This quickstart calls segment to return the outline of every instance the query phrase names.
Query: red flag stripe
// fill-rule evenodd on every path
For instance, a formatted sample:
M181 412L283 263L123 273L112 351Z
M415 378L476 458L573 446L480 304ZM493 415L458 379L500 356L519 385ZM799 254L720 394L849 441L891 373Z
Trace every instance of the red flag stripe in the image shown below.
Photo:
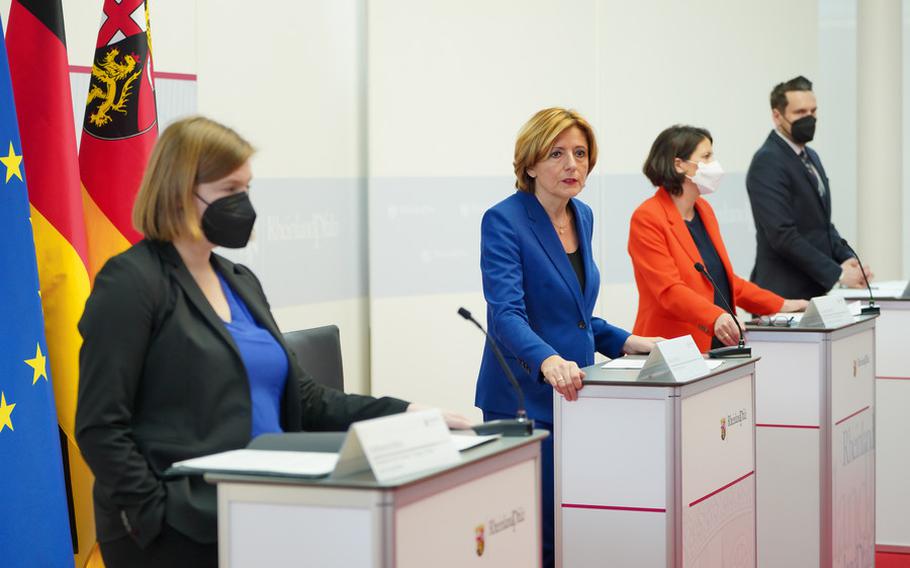
M88 249L81 212L82 208L78 165L74 159L76 151L75 129L68 133L59 131L60 124L72 124L72 100L69 81L66 49L60 39L29 11L14 1L11 5L10 19L17 23L8 30L7 43L12 80L18 115L24 119L20 121L23 146L26 150L23 161L30 188L30 201L71 245L83 261L88 264ZM48 104L49 93L64 100L64 104ZM25 80L26 75L42 73L41 81ZM38 166L41 164L55 164L52 168ZM35 49L35 45L41 45L44 49Z
M152 148L157 138L157 128L123 141L107 141L83 134L79 156L82 182L100 208L120 233L130 242L138 242L143 237L132 227L132 208L135 194L140 184ZM107 160L117 160L114 173L103 164Z

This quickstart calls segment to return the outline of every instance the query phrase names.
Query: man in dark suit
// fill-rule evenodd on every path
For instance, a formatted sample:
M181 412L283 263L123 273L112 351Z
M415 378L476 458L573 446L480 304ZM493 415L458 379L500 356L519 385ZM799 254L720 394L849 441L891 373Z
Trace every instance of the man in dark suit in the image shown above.
M859 264L848 248L842 244L840 235L831 221L831 202L829 181L818 154L806 145L814 137L817 106L811 81L800 76L773 87L770 98L774 129L754 156L748 171L746 183L756 228L757 252L751 280L760 286L788 298L810 298L825 294L838 284L851 287L865 287L865 281ZM869 267L864 267L870 280L873 276Z

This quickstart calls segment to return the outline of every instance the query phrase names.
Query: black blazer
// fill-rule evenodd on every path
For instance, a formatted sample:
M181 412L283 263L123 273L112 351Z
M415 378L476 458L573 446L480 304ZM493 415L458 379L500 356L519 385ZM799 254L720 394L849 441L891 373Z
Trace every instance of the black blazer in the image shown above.
M99 541L106 542L129 533L143 548L159 534L163 521L199 543L217 541L215 488L196 476L164 481L160 474L176 461L246 446L251 437L251 405L248 379L236 344L171 244L144 240L107 262L97 276L78 328L84 340L80 354L80 379L76 420L76 439L95 477L94 494L96 530ZM348 395L322 386L310 380L287 349L258 280L249 269L213 254L211 262L243 300L256 320L269 330L285 351L290 361L288 382L281 402L283 430L345 430L353 421L405 411L407 403L398 399Z
M831 221L831 206L829 181L818 155L813 149L806 147L808 156L820 177L819 181L826 188L822 198L813 186L809 173L799 157L781 136L772 131L763 145L755 154L748 170L746 184L756 229L757 247L755 265L751 275L753 282L786 298L810 298L827 293L837 282L841 273L841 263L852 256L847 248L841 244L841 238Z

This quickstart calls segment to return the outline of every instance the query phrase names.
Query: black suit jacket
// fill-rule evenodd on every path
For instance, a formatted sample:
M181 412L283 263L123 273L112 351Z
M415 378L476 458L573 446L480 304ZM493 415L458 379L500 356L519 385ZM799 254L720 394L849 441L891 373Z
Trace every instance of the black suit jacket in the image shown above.
M251 436L251 401L247 376L236 344L170 243L143 241L108 261L98 275L78 327L84 340L80 354L80 378L76 425L76 439L95 477L94 495L96 528L99 541L108 541L128 533L143 547L155 539L164 522L198 542L216 542L216 489L197 476L164 481L160 475L175 461L247 446ZM289 378L281 401L283 430L345 430L353 421L405 411L407 403L398 399L348 395L322 386L310 380L287 349L258 280L249 269L213 254L211 262L246 304L254 318L270 332L289 356Z
M818 155L813 149L806 147L808 156L820 177L819 182L826 188L822 198L813 186L809 173L799 157L781 136L772 131L763 145L755 154L748 171L746 183L756 229L757 250L755 264L751 277L753 282L786 298L810 298L827 293L837 282L841 273L841 263L852 256L847 248L841 244L841 238L831 221L830 184Z

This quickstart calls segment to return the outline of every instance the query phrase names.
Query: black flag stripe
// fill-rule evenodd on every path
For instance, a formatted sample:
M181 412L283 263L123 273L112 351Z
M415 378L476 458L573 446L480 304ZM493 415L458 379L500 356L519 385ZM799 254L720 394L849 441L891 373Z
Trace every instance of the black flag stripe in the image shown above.
M62 3L60 0L12 0L18 3L32 14L47 27L49 31L56 35L65 46L66 44Z

